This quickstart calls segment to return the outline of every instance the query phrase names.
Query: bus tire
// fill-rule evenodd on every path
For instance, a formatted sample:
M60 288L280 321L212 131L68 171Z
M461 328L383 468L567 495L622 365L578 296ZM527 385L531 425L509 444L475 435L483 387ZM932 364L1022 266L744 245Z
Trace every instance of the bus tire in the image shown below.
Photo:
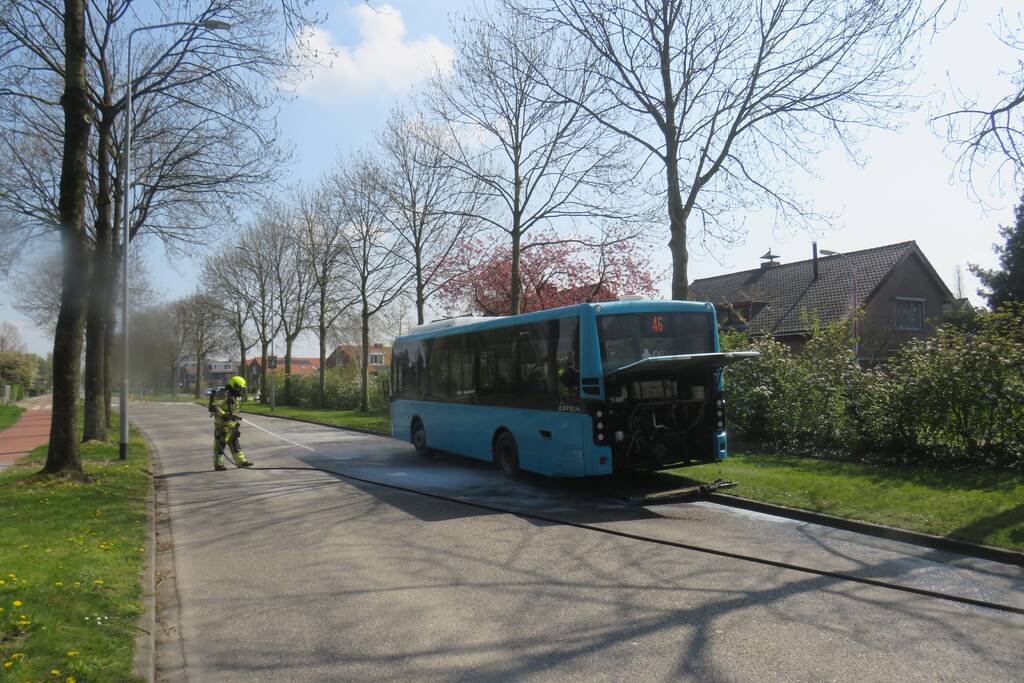
M505 431L498 435L494 445L494 461L501 470L504 475L509 476L515 475L519 469L517 445L513 436L510 432Z
M411 427L411 441L418 455L425 457L431 456L435 451L427 446L427 439L425 429L421 420L418 417L413 420Z

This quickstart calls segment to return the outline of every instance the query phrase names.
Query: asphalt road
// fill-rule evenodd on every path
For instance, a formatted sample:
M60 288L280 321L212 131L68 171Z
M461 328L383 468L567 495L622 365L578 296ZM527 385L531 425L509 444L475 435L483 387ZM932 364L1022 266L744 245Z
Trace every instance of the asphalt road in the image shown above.
M159 679L172 681L337 680L687 680L716 681L1021 680L1024 669L1024 618L879 588L500 514L366 484L354 484L329 474L260 468L317 466L366 478L673 540L1024 606L1024 574L1021 569L702 503L624 509L607 482L556 482L526 476L510 483L486 465L453 456L419 459L409 446L393 440L256 416L243 426L243 444L256 468L212 472L212 422L201 407L185 404L136 405L133 417L157 446L166 527L161 538Z

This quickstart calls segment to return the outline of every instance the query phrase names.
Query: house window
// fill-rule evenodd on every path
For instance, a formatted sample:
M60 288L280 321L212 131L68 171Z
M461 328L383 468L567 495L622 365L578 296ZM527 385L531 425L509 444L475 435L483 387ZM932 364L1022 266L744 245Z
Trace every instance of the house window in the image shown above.
M897 298L895 302L895 329L899 330L916 331L921 331L924 327L924 312L925 300L913 298Z
M384 366L384 354L381 352L371 352L369 355L369 364L375 366Z

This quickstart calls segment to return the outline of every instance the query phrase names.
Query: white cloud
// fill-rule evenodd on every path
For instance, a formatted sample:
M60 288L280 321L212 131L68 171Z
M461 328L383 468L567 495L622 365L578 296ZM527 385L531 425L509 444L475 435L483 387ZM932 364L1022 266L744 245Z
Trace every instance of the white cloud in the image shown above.
M431 34L419 40L407 40L406 29L400 11L386 4L375 8L362 3L350 8L348 14L358 26L359 42L353 46L336 44L334 36L322 27L314 28L308 38L308 47L323 55L331 55L327 65L315 69L311 78L299 83L298 93L322 99L338 99L383 88L396 93L403 93L437 67L446 71L453 61L453 49Z

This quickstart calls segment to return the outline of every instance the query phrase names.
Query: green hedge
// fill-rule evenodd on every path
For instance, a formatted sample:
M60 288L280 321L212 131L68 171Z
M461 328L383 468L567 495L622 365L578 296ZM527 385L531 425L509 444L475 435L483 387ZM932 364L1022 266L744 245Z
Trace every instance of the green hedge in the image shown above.
M354 367L329 368L326 373L325 399L322 405L319 399L319 377L317 373L307 376L292 376L290 384L290 394L286 400L283 390L283 379L278 380L278 398L283 404L306 408L325 408L339 410L353 410L359 408L361 387L359 369ZM382 408L385 404L383 376L370 375L370 409Z
M994 465L1009 467L1024 467L1024 305L978 316L969 329L948 324L940 326L935 337L908 342L885 365L863 370L855 361L847 325L811 326L814 334L799 353L771 339L748 341L740 334L723 334L723 348L752 348L761 352L761 357L732 366L726 374L726 396L734 434L788 451L829 450L888 461Z

